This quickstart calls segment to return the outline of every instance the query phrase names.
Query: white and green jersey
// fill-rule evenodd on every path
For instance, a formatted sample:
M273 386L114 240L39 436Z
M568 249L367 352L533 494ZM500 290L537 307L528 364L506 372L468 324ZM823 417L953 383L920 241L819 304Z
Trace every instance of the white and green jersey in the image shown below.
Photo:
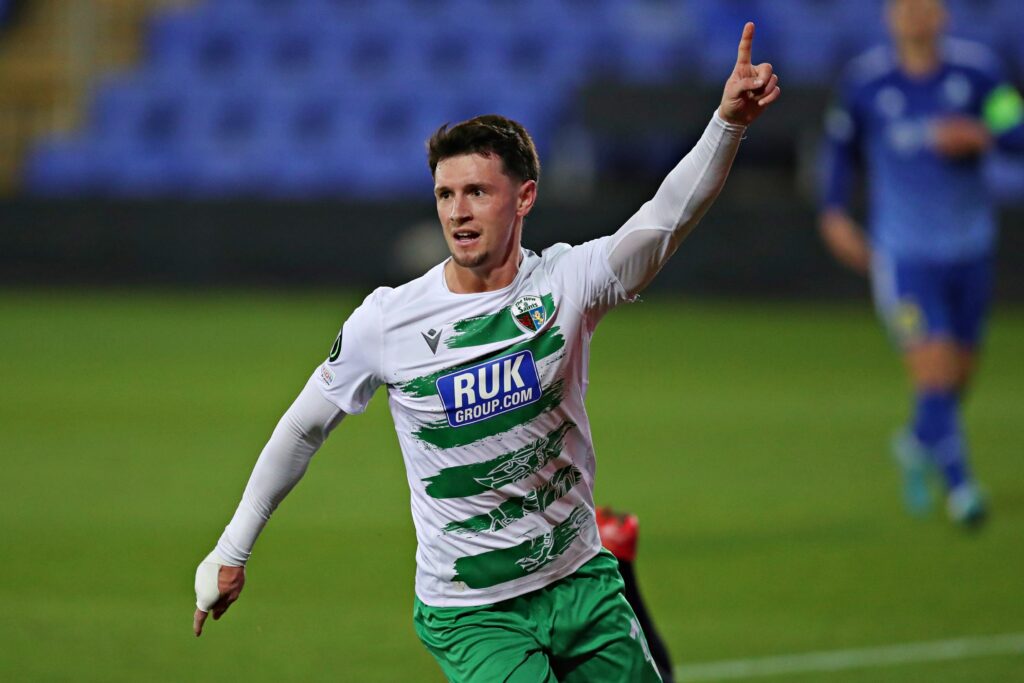
M492 603L538 589L572 572L598 552L600 544L594 518L593 490L595 458L585 406L590 339L605 312L643 290L710 206L725 181L744 129L714 117L696 146L665 179L655 196L614 234L579 246L555 245L539 255L523 250L515 281L499 291L459 295L447 290L443 263L404 286L376 289L350 316L329 355L282 418L260 456L234 516L214 550L224 564L244 565L268 517L306 471L310 458L345 414L361 413L378 387L385 387L406 467L418 544L416 594L430 606L468 606Z
M350 316L330 357L314 374L324 395L347 414L360 413L378 387L384 384L407 471L418 544L416 593L424 603L437 606L479 605L517 596L571 573L600 550L592 497L594 454L585 403L590 338L602 314L629 296L607 264L605 238L575 247L556 245L537 255L524 249L518 275L507 288L478 294L454 294L446 288L443 263L405 286L377 289Z

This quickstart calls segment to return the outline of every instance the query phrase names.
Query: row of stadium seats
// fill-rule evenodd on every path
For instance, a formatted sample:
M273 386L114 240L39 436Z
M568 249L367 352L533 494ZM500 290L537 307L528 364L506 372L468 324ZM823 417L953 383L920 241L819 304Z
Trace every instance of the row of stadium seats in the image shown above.
M182 95L144 80L116 84L100 93L93 105L89 134L78 140L54 140L39 148L26 169L28 185L41 194L109 194L122 195L246 193L300 195L350 191L373 192L376 187L393 192L420 192L425 186L424 142L441 122L463 119L484 111L500 111L536 125L538 146L545 152L548 141L546 136L559 112L551 107L551 100L533 91L503 91L499 99L461 90L439 91L429 102L401 91L371 90L360 94L233 87L229 89L197 89Z
M759 22L756 57L769 55L787 82L832 82L841 61L866 44L882 39L879 1L816 0L374 0L209 0L197 5L156 15L147 34L146 61L136 73L108 78L98 85L80 138L44 141L25 165L26 187L39 194L164 194L271 193L288 194L371 192L419 191L422 187L422 142L440 123L497 111L521 120L535 135L542 150L572 115L576 89L590 79L607 78L636 84L702 80L718 84L733 66L738 29L748 17ZM1002 0L975 0L996 14L1007 11Z

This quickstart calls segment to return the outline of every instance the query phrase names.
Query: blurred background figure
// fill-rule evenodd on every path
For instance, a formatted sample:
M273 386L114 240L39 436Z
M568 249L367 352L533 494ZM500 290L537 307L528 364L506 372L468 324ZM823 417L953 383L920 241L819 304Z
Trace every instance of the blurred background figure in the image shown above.
M675 679L671 657L660 633L655 626L646 604L642 596L634 564L636 560L639 534L639 520L635 514L615 510L608 506L597 508L596 514L598 531L603 546L613 554L618 562L618 568L624 582L624 594L637 617L647 641L652 656L664 683L673 683Z
M993 253L996 241L995 210L983 175L985 154L993 147L1024 154L1024 104L991 50L981 44L944 38L948 18L943 0L888 0L885 12L894 45L875 48L852 63L828 120L829 152L820 232L838 261L862 274L870 270L877 309L902 352L914 391L913 415L907 427L893 438L894 457L904 470L906 502L913 512L925 512L930 504L926 470L937 467L946 482L948 515L956 522L973 526L985 518L985 501L969 469L960 407L972 377L992 291ZM850 216L850 176L857 159L863 159L870 193L870 241Z

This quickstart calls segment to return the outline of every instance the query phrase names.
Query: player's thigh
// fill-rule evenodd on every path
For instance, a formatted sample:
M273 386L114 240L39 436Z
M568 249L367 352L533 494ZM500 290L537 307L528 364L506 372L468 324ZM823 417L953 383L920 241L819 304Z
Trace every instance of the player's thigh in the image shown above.
M585 659L557 679L563 683L590 683L595 680L609 683L661 683L662 679L650 655L646 650L647 645L645 640L641 649L638 640L626 639L615 640ZM644 638L641 632L640 639Z
M992 301L994 274L993 260L990 255L955 265L950 272L949 294L951 309L951 325L954 338L964 351L973 351L980 343Z
M927 264L898 260L882 252L877 252L873 258L871 271L872 291L876 309L893 342L905 352L929 340L953 337L951 309L941 271Z
M555 611L552 648L554 655L553 667L560 681L644 682L661 680L639 621L625 597L617 561L608 551L603 551L556 589L554 605Z
M582 683L596 681L611 683L656 683L662 680L652 656L641 626L628 604L623 597L623 606L608 616L594 645L588 652L570 660L564 660L555 664L559 681L566 683Z
M494 610L486 608L431 608L417 601L414 612L414 624L417 635L437 661L448 680L454 683L488 683L495 681L514 683L556 682L547 655L533 634L534 628L527 618L513 610Z

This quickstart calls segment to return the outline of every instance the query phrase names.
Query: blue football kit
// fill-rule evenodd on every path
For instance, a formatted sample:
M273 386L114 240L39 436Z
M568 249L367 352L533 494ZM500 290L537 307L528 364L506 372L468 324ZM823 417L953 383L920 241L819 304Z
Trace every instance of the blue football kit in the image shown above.
M996 58L985 46L949 38L942 43L940 62L932 74L909 76L901 68L894 48L880 45L852 62L826 120L826 154L824 160L823 209L846 209L850 200L851 180L857 166L865 171L869 209L867 224L872 250L871 280L877 309L895 341L906 349L926 339L948 338L968 349L978 344L991 297L996 226L995 209L983 177L983 156L952 158L941 155L934 144L936 124L957 116L983 122L999 148L1024 152L1024 107L1017 91L1008 83ZM899 450L919 449L944 475L952 497L965 484L970 484L964 441L959 423L959 392L955 390L921 390L915 398L915 415Z
M951 39L944 41L940 66L930 75L915 78L902 72L892 47L877 47L853 62L826 121L828 148L825 171L824 206L845 207L849 201L852 171L859 162L868 176L868 227L875 257L872 270L876 304L895 338L906 345L924 337L946 336L972 347L977 341L991 291L991 258L996 239L995 210L984 181L981 157L949 160L938 153L932 144L934 124L948 117L965 116L984 121L1002 148L1024 150L1021 98L1006 80L997 59L982 45Z

